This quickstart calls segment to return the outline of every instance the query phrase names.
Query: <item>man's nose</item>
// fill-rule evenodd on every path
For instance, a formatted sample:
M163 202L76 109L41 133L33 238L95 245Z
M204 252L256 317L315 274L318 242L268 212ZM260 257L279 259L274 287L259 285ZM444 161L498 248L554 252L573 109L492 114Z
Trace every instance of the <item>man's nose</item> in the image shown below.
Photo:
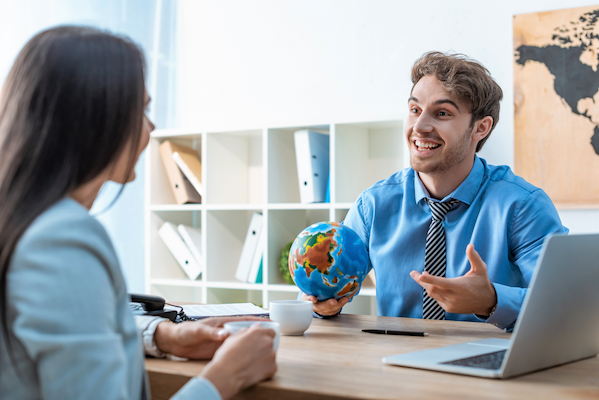
M414 125L413 130L417 133L428 133L432 131L433 127L431 123L431 119L429 114L424 112L418 116L418 117Z

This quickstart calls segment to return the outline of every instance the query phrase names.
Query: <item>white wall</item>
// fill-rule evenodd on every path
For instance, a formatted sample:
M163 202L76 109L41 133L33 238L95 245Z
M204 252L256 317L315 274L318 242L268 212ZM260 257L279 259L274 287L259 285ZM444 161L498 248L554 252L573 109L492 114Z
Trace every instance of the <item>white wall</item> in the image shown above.
M313 122L373 120L405 113L410 87L410 68L415 59L428 50L453 51L463 53L482 62L490 71L504 91L500 122L480 154L492 164L514 165L513 134L513 63L512 16L518 14L598 4L591 0L498 0L494 1L466 0L393 1L383 0L298 0L206 1L184 0L178 2L179 54L179 85L178 120L180 125L219 129L293 125L297 123ZM574 232L599 232L599 210L559 210L563 223Z

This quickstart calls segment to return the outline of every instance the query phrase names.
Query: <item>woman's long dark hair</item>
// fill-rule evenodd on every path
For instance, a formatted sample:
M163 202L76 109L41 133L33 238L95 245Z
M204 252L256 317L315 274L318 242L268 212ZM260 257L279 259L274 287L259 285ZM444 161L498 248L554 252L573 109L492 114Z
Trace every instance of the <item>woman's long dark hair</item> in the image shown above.
M41 32L31 39L20 52L0 94L0 323L5 339L10 340L7 313L7 275L13 253L20 238L32 222L51 206L80 186L91 181L109 168L126 149L130 150L128 171L133 171L141 135L145 102L144 68L145 63L142 51L132 41L93 28L69 26L63 26Z

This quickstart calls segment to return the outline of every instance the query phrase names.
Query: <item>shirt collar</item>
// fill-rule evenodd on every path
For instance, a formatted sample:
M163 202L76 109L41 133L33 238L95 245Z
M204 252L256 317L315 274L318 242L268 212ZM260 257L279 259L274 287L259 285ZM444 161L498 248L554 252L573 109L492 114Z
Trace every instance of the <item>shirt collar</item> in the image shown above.
M452 198L464 203L470 205L476 196L482 182L484 174L484 164L476 154L472 170L467 177L452 193L445 197L442 201ZM418 173L414 170L415 178L415 199L416 203L420 203L424 199L430 199L431 197L424 185L420 179Z

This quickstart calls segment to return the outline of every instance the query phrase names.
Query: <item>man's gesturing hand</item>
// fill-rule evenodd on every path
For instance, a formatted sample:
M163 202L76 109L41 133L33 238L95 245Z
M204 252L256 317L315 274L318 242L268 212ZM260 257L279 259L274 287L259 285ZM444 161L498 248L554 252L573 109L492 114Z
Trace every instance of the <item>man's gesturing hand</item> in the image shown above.
M478 253L474 248L473 244L469 244L466 250L466 254L471 265L471 269L463 276L455 278L447 278L434 276L425 271L422 275L416 271L411 271L410 276L427 291L429 296L437 301L445 311L452 313L467 314L489 315L497 302L497 298L495 290L487 274L487 266Z

